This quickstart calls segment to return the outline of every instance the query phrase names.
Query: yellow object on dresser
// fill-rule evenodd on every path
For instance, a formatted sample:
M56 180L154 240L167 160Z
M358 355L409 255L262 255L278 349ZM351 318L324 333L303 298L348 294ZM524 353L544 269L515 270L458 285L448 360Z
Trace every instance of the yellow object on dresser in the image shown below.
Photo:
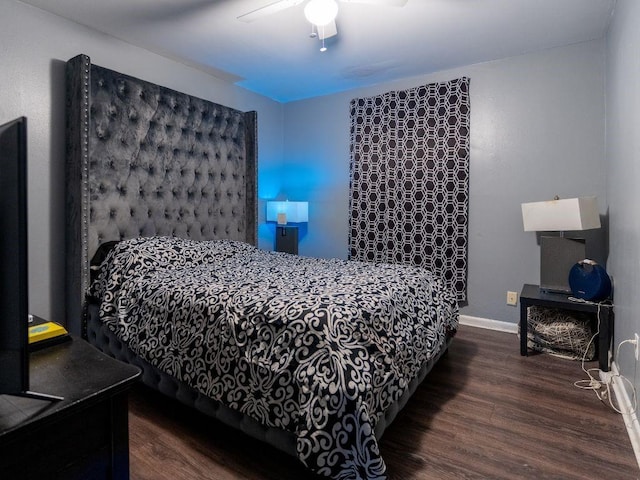
M54 322L47 322L29 327L28 332L29 344L31 344L69 334L64 327Z

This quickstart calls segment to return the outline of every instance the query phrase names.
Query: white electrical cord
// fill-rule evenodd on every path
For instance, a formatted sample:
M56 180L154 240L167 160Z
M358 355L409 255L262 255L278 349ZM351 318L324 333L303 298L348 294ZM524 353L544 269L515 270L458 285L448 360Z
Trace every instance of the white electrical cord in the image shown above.
M603 303L598 303L597 318L597 330L588 343L584 351L581 362L581 367L589 379L580 380L573 383L577 388L594 391L599 400L606 404L608 400L609 405L617 414L631 414L637 411L637 397L634 384L628 379L622 375L609 373L606 378L606 381L602 381L594 377L591 372L595 372L602 373L599 368L585 369L586 356L590 346L594 340L600 333L600 311ZM625 381L630 385L633 397L631 412L623 412L616 406L613 403L611 391L611 384L614 377L620 378L623 381ZM631 343L635 344L635 340L624 340L618 344L616 351L615 359L617 359L619 354L620 348L624 343ZM570 300L575 301L590 303L583 300L570 297Z
M630 387L632 394L632 401L631 403L632 411L626 412L622 412L615 410L619 413L623 413L630 414L637 412L638 405L637 400L637 395L634 383L632 382L624 376L618 373L618 375L612 374L608 380L607 385L608 387L612 378L617 377L621 379L626 382ZM636 340L627 339L619 343L616 350L616 354L615 359L619 359L619 352L622 345L626 343L636 345ZM635 372L634 377L635 379Z
M592 371L597 372L601 371L598 368L586 369L585 366L587 354L591 345L600 332L600 304L597 313L597 329L596 331L589 341L584 350L581 361L581 368L589 378L587 379L581 380L574 382L574 385L579 388L589 390L594 390L597 396L602 400L598 392L602 387L602 383L591 374ZM570 301L579 301L581 300L570 297Z

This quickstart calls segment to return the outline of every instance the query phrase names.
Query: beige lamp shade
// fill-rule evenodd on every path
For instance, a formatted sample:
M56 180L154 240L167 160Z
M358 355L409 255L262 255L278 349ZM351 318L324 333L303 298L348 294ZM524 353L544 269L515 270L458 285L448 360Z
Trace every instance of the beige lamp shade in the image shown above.
M596 229L601 227L599 212L595 196L527 203L521 204L524 231L572 231Z

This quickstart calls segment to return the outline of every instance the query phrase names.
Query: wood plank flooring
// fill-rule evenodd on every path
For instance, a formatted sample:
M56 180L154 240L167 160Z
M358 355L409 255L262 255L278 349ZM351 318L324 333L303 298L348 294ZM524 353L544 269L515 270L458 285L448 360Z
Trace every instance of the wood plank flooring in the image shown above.
M382 438L380 446L391 480L504 479L585 479L620 480L640 478L640 473L622 418L598 400L593 393L573 387L574 381L584 378L580 363L544 355L520 356L517 337L511 334L462 326L448 353L433 370ZM130 400L130 447L131 479L136 480L189 480L204 479L293 480L314 479L295 459L143 387L135 387Z

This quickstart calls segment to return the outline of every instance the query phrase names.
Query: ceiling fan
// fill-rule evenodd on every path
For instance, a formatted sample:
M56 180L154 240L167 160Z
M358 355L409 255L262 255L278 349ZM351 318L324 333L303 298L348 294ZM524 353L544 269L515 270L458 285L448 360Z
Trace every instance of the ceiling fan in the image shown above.
M337 27L335 21L338 11L338 5L336 0L279 0L237 17L241 21L249 23L277 12L300 4L306 1L307 3L304 10L305 16L312 25L311 37L318 37L322 42L321 52L326 51L324 40L333 36L337 35ZM408 0L337 0L343 3L354 3L400 7L405 5Z

